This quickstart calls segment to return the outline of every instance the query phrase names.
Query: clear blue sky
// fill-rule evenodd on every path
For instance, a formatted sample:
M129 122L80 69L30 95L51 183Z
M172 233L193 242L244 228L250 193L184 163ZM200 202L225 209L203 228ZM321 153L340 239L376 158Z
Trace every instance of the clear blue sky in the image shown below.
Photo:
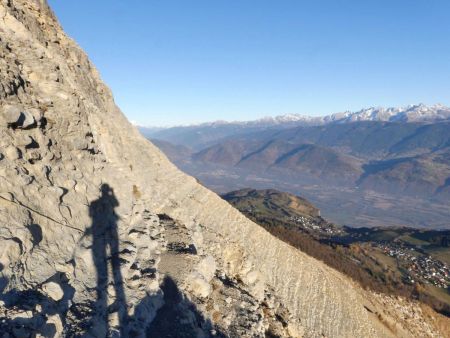
M270 115L293 113L317 115L372 106L394 106L421 103L432 104L437 103L450 104L450 0L347 0L312 0L308 1L294 0L121 0L49 0L66 31L85 49L114 93L116 101L130 120L146 125L167 125L224 119L229 120L248 120Z

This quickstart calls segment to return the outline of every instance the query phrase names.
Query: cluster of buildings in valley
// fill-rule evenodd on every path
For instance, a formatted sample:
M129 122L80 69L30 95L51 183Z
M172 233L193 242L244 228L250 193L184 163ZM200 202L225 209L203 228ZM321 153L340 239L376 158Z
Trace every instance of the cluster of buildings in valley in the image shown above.
M309 217L301 216L292 216L288 218L290 222L294 222L302 226L303 228L324 234L331 235L341 235L343 232L343 230L331 223L324 221L318 222L314 219Z
M385 254L398 260L398 264L405 265L409 273L408 279L410 283L414 283L418 281L422 281L441 288L450 288L450 267L446 264L428 255L421 254L411 247L405 247L400 245L376 243L377 245Z
M406 277L408 282L412 284L419 282L424 283L428 283L440 288L450 289L450 266L443 262L419 251L415 248L398 241L389 242L368 240L368 242L375 247L379 248L386 255L396 259L399 266L403 268L409 272ZM345 229L328 222L320 218L315 218L306 216L296 215L286 217L287 222L294 223L305 230L320 236L321 234L325 238L331 238L337 241L336 243L359 242L362 241L358 234L350 233ZM256 211L255 208L251 206L242 211L255 215Z

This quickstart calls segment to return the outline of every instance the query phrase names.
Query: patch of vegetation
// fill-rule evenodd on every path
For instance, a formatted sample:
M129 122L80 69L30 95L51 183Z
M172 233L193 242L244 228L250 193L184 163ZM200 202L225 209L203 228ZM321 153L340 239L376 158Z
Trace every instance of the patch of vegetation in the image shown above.
M328 222L319 216L319 210L306 200L290 194L273 190L260 190L244 189L221 196L248 217L278 238L350 277L363 287L374 291L418 300L429 305L438 312L450 317L450 279L449 273L450 241L450 231L421 230L410 228L356 228L342 227Z

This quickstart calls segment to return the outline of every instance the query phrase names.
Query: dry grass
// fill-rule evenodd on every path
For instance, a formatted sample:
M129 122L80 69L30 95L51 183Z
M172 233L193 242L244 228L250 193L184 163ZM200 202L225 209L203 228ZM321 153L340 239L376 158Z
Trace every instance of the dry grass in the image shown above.
M214 323L215 321L215 323L219 321L220 320L222 316L220 312L216 311L212 314L212 319Z
M133 185L133 195L135 199L140 199L142 195L137 186L135 185Z

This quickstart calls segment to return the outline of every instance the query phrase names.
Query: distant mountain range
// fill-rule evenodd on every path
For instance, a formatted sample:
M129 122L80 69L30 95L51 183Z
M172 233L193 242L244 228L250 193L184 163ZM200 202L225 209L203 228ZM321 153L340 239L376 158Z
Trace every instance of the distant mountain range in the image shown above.
M420 104L418 105L410 105L406 107L389 108L373 107L354 112L343 112L321 117L312 117L295 114L279 116L272 119L274 123L279 123L298 122L304 125L321 125L331 123L343 123L365 121L407 122L434 122L450 120L450 108L439 104L431 106Z
M356 185L386 193L397 193L439 197L443 199L450 197L450 122L430 124L411 123L371 122L367 121L350 124L329 124L324 126L302 127L281 130L270 130L238 136L224 140L193 154L191 158L195 161L208 162L228 166L244 168L256 173L271 172L294 177L302 176L335 184Z
M232 136L251 133L269 129L283 129L304 126L321 126L331 124L344 124L353 122L372 121L404 123L434 123L446 121L450 121L450 108L439 104L430 106L419 104L404 107L394 108L369 108L354 112L341 112L325 116L315 117L296 114L281 115L276 117L266 117L261 119L250 121L236 121L232 122L222 121L209 122L195 125L177 126L164 128L158 127L147 127L139 126L141 133L145 136L149 138L164 140L177 144L185 145L197 150L213 144L219 140Z
M245 187L289 189L294 193L308 194L328 216L331 209L339 222L363 227L367 221L377 225L385 221L392 225L450 227L450 209L447 204L450 199L450 118L450 109L439 105L429 107L418 105L406 108L368 109L355 113L334 114L321 119L322 123L306 124L297 119L298 126L295 122L295 116L275 118L270 123L266 120L242 123L219 123L166 129L156 132L151 139L166 155L182 169L199 178L205 184L219 192ZM354 213L360 205L365 220L357 221ZM376 193L380 201L374 204L368 194ZM423 203L423 208L409 209L416 203ZM367 200L361 205L363 198ZM370 220L365 219L370 214Z

